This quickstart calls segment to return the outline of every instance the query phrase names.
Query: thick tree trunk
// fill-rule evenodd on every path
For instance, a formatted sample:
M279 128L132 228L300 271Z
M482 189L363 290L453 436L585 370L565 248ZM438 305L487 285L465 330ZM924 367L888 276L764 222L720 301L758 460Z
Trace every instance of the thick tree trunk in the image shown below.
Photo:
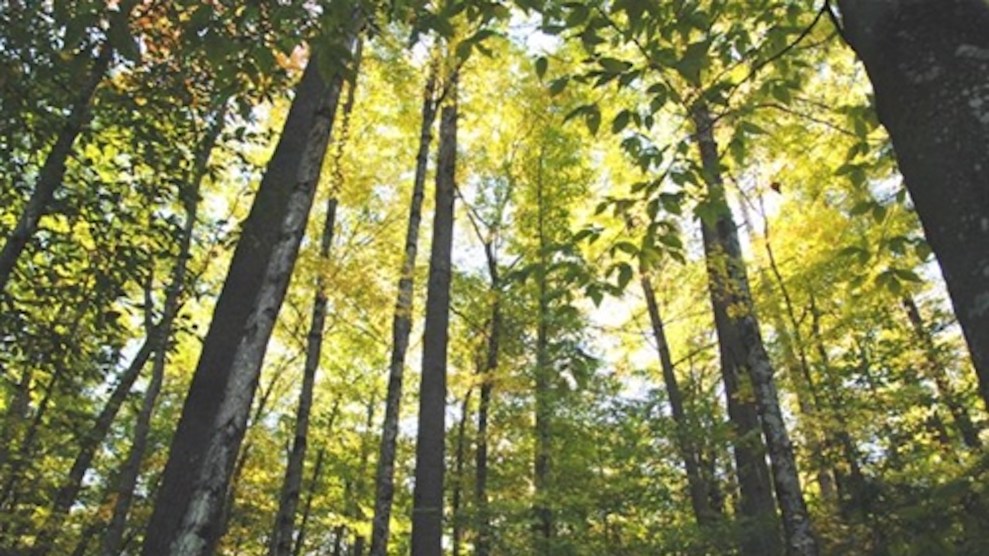
M303 369L303 381L300 389L293 441L284 476L274 525L269 543L269 556L290 556L293 545L295 516L301 490L308 439L309 423L316 375L320 362L328 301L326 290L328 286L320 273L318 273L311 313L309 330L306 339L305 359ZM328 260L333 241L337 206L337 193L342 186L341 160L355 98L355 90L360 61L361 41L357 40L354 69L355 75L348 87L347 98L343 108L335 163L336 177L328 200L324 224L320 240L319 256L322 261Z
M418 239L432 131L436 110L434 97L436 84L435 67L427 78L422 107L422 119L403 261L399 283L392 329L392 347L385 410L375 482L375 504L370 552L370 556L386 556L394 488L394 477L400 408L405 361L412 324L414 273L418 247Z
M947 407L952 416L955 425L965 445L971 448L981 447L979 433L970 416L968 410L961 402L944 369L935 344L930 332L926 328L918 307L911 296L905 294L901 301L917 338L925 354L926 360L923 366L936 386L939 400Z
M275 153L269 163L251 211L245 223L223 287L173 442L159 494L143 546L143 556L211 554L218 540L228 483L243 437L264 354L293 269L327 147L343 80L341 71L328 83L320 76L315 58L311 59L299 85ZM348 47L353 43L356 29L349 30Z
M640 282L646 302L653 334L656 343L664 381L669 399L676 432L677 447L684 462L688 483L688 491L693 511L698 524L704 525L717 521L719 516L712 508L709 502L709 489L701 468L699 449L692 440L679 384L676 376L664 327L653 287L648 275L643 272Z
M746 370L751 382L771 463L776 496L782 514L787 552L793 555L815 556L818 550L803 497L792 447L779 404L772 366L764 347L758 325L735 225L725 198L712 119L705 105L699 104L691 110L710 201L719 205L719 215L715 223L702 222L702 229L709 274L709 284L716 313L720 313L719 338L736 368ZM729 343L722 334L727 333L733 338Z
M411 550L413 556L440 556L443 530L443 483L445 463L444 454L446 375L454 210L457 131L456 75L450 86L451 98L441 113L439 153L437 167L435 212L428 284L419 408L419 425L417 438Z
M869 1L839 0L845 37L863 62L874 88L879 119L890 133L900 168L930 244L940 264L959 321L967 341L978 377L982 399L989 406L989 219L989 99L989 5L983 0L899 0Z

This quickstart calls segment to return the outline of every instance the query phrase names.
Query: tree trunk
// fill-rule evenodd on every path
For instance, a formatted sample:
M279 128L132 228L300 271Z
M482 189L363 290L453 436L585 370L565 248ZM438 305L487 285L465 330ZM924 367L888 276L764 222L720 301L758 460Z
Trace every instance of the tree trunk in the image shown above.
M460 556L463 542L464 521L462 502L464 475L463 469L466 457L466 425L468 421L470 409L469 405L473 390L468 390L461 406L461 417L458 426L456 445L454 469L455 478L453 488L451 506L452 532L452 556Z
M982 446L978 430L971 419L967 409L960 401L943 367L935 344L930 332L926 328L918 307L911 296L905 294L901 301L927 359L924 366L928 374L936 385L939 399L948 409L963 441L970 448L978 448Z
M115 501L111 518L103 537L102 552L103 556L114 556L119 554L128 515L145 453L156 401L163 383L170 340L172 336L174 321L178 315L185 290L185 285L194 231L198 218L201 185L207 173L209 159L224 124L226 113L225 102L213 116L214 120L197 154L191 186L181 195L185 202L186 217L180 241L178 258L172 272L171 282L164 302L163 313L158 327L151 379L144 396L135 426L133 443L117 482Z
M546 556L550 554L554 527L552 511L548 503L550 485L551 445L552 394L550 390L549 323L548 259L547 255L548 243L545 231L545 209L542 173L543 167L543 153L541 149L538 162L537 187L537 224L539 269L537 273L537 310L536 361L534 373L535 411L535 449L533 470L535 497L533 511L535 519L533 525L535 554Z
M501 296L501 283L493 244L490 240L485 243L485 250L490 279L490 290L494 296L487 347L486 358L481 378L476 435L475 472L475 494L477 509L477 536L474 547L476 556L490 556L491 530L487 489L488 467L488 426L490 406L494 377L499 363L500 337L502 327Z
M437 164L435 212L428 284L419 408L419 425L417 438L411 550L413 556L439 556L441 552L443 505L444 452L446 377L454 209L457 132L456 74L450 86L451 98L441 113L439 154Z
M113 58L113 51L108 38L101 46L86 80L81 86L63 126L39 173L34 189L15 226L0 252L0 296L4 293L17 262L37 228L40 219L46 212L57 190L61 185L65 175L67 162L77 138L91 118L90 109L96 90L105 77ZM125 0L119 4L119 11L125 16L117 21L128 22L130 13L138 0Z
M317 455L311 478L306 500L304 504L299 526L292 553L293 556L300 556L304 549L308 523L311 515L312 505L318 488L323 466L325 453L325 449L320 449L317 453Z
M693 511L698 524L704 525L716 522L719 516L712 508L709 502L710 491L702 471L699 450L692 440L682 395L676 376L664 327L652 283L647 274L643 271L640 282L646 302L653 334L656 343L664 381L671 407L676 433L677 445L684 463L688 482L688 491Z
M321 272L317 274L308 335L307 333L302 385L300 390L293 441L286 467L279 500L279 505L269 545L269 556L290 556L292 552L295 516L301 490L308 439L309 424L316 374L319 368L328 302L326 292L327 286ZM342 186L341 158L348 131L350 114L354 103L356 82L360 61L361 41L357 40L354 70L356 75L348 87L348 92L342 115L335 163L337 176L328 199L325 219L320 241L319 255L320 261L328 261L333 240L337 206L337 193Z
M171 448L162 483L143 546L143 556L211 554L217 542L228 483L243 436L268 340L287 288L306 223L332 127L343 79L339 70L328 84L319 74L317 61L312 57L298 87L279 142L267 168L250 213L244 224L210 327ZM356 24L346 41L349 49L356 35Z
M989 219L989 117L989 7L984 0L911 0L862 2L839 0L844 26L844 36L863 62L875 90L878 118L890 133L901 171L928 240L940 264L956 314L967 341L978 377L982 399L989 406Z
M370 556L387 556L387 551L392 503L394 495L394 477L398 430L405 360L412 324L414 274L431 136L436 110L434 98L436 77L434 66L427 80L424 93L419 143L404 254L392 328L392 343L385 411L375 482L375 504L370 552Z
M787 553L794 555L816 556L818 549L803 497L793 451L779 404L772 366L761 338L735 225L725 197L712 119L706 106L698 104L692 112L710 202L717 206L719 214L715 223L702 222L702 228L712 301L716 314L720 312L719 339L737 369L745 369L751 381L761 424L771 462L776 495L783 518Z

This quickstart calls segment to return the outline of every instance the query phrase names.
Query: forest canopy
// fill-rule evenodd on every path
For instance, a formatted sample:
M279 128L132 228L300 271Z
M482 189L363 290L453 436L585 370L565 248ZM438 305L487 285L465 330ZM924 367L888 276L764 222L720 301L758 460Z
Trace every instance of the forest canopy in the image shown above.
M0 0L0 555L522 555L977 555L989 551L989 151L989 4L984 0L389 0L174 0Z

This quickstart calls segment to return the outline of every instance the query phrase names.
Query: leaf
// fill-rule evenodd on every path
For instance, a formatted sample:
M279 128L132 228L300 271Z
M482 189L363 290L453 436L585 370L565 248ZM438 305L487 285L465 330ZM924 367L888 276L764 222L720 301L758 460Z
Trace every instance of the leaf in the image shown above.
M565 88L569 80L569 76L565 76L554 80L550 82L549 89L549 93L553 96L557 95L562 92Z
M535 69L537 76L541 79L543 78L548 68L548 59L542 55L541 57L537 58L535 62Z
M614 58L608 57L603 57L598 60L599 63L606 72L613 73L621 73L633 67L631 63Z
M696 86L700 86L700 74L707 63L707 56L709 48L709 41L694 42L686 48L682 58L674 65L678 72L691 84Z
M633 277L633 270L630 264L623 262L618 264L618 289L624 290Z
M612 123L612 133L617 134L624 130L627 126L629 122L631 114L628 110L622 110L614 119Z
M596 135L601 123L601 116L600 109L597 104L591 104L585 112L585 120L588 130L591 135Z

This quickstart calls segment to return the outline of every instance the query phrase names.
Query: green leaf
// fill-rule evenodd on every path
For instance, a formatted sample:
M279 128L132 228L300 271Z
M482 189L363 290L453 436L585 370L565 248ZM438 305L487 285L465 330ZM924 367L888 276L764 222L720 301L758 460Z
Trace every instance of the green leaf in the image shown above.
M631 113L627 110L622 110L614 119L612 123L612 132L616 134L624 130L627 126L631 117Z
M537 58L535 62L535 69L537 76L541 79L543 78L548 68L548 59L542 56Z
M569 80L569 76L565 76L551 81L549 87L549 91L550 95L555 96L562 92L565 88Z
M630 264L623 262L618 264L618 289L624 290L633 277L633 270Z
M708 59L709 41L694 42L686 48L682 58L674 65L678 72L691 84L696 86L700 86L700 73L706 66Z
M585 120L588 130L591 135L595 135L599 129L601 121L601 115L600 110L597 104L588 105L588 108L585 112Z
M633 67L631 63L614 58L608 57L603 57L598 60L599 63L606 72L613 73L621 73Z

